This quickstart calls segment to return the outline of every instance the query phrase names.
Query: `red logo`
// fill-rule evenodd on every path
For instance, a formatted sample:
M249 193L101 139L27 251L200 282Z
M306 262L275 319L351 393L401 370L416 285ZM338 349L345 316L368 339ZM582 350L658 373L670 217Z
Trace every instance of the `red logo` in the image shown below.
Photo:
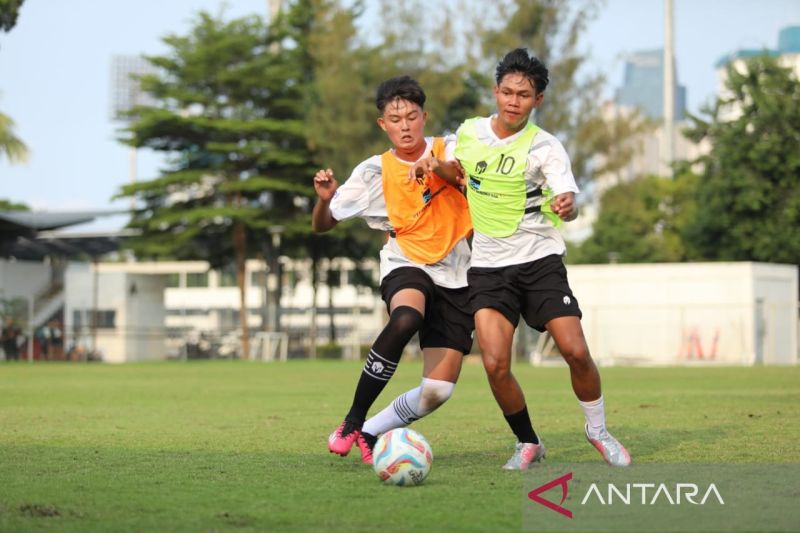
M534 489L528 493L528 497L532 500L571 519L574 515L571 511L561 506L566 499L568 494L568 486L567 482L573 478L572 471L543 485ZM561 500L558 505L541 497L540 494L560 485L562 489L562 495Z

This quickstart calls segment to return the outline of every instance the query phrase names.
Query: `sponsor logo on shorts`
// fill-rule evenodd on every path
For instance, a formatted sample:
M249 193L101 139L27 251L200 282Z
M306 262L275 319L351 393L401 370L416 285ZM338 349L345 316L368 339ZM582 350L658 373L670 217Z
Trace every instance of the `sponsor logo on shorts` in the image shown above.
M570 305L571 303L571 299L569 296L565 296L564 295L563 300L564 305Z

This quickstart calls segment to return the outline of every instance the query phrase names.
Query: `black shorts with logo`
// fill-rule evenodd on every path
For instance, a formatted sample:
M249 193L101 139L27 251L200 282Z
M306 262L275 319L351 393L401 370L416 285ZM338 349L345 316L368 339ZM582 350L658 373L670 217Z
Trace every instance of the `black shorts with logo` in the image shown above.
M502 313L513 325L517 326L521 314L527 324L539 331L544 331L546 323L555 318L566 316L582 316L577 300L569 287L566 270L561 255L551 255L535 261L502 267L473 267L468 270L471 309L474 313L483 308L493 308Z
M440 287L421 269L413 267L401 267L390 272L383 280L380 287L382 297L388 309L392 298L399 290L410 288L420 290L425 296L426 304L424 322L419 332L419 340L420 348L452 348L467 354L471 351L474 322L469 303L469 291L467 287L452 289Z

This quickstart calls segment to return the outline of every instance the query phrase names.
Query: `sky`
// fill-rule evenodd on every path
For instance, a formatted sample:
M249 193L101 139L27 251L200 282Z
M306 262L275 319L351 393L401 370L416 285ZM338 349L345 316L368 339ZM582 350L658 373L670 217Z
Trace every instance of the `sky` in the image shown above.
M16 27L8 34L0 33L0 110L16 121L16 133L31 149L27 164L11 165L4 159L0 160L0 197L27 204L34 209L59 210L126 208L127 201L111 202L111 198L129 179L129 149L116 141L118 124L110 117L111 59L113 55L160 54L166 50L160 38L169 33L186 33L195 14L204 9L216 14L223 2L219 0L58 0L25 0ZM688 109L693 112L712 100L716 89L715 63L723 56L742 48L776 48L780 28L800 24L800 0L674 0L674 35L678 82L687 87ZM582 48L591 58L590 68L606 73L608 83L603 98L609 97L622 81L625 53L663 47L663 0L608 0L582 38ZM237 0L228 2L225 13L229 17L268 12L268 0ZM160 157L141 149L137 156L137 179L145 180L157 177ZM94 230L122 226L125 220L118 217L95 223Z

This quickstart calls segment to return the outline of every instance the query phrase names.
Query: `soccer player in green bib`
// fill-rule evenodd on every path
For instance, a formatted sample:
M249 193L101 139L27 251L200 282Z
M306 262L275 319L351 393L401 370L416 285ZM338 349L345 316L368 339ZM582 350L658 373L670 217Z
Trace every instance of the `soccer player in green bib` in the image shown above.
M586 419L584 430L587 439L611 466L627 466L630 462L629 452L606 430L603 398L599 374L589 352L580 321L582 314L569 285L563 259L567 247L558 229L562 222L576 219L577 211L574 197L578 190L565 149L554 136L529 121L530 113L542 103L548 80L548 70L540 60L520 48L509 52L497 65L495 94L497 111L493 116L469 119L458 128L455 145L444 159L429 157L418 162L409 172L412 177L419 171L436 174L466 188L474 229L472 256L468 277L478 343L493 394L517 440L515 453L502 468L522 471L545 456L545 447L533 428L522 389L510 370L513 334L521 316L533 328L550 333L570 369L572 386Z

